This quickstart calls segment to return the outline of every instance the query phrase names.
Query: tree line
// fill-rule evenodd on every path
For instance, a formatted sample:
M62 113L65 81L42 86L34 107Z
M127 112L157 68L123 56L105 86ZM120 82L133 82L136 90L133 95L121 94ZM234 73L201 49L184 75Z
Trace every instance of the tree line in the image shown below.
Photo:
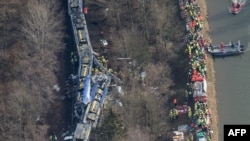
M62 113L61 108L54 112L53 107L61 102L57 100L59 96L53 91L53 85L58 83L59 79L63 80L63 78L58 78L58 74L63 62L62 55L64 53L65 47L64 43L65 33L64 17L65 13L62 8L62 1L56 0L22 0L18 1L14 0L0 0L0 31L1 29L0 36L0 69L1 74L0 87L0 110L2 114L0 116L0 136L2 140L8 140L29 141L40 140L38 141L48 140L47 135L47 131L50 127L51 120L55 120L55 115L48 120L48 115L52 112Z

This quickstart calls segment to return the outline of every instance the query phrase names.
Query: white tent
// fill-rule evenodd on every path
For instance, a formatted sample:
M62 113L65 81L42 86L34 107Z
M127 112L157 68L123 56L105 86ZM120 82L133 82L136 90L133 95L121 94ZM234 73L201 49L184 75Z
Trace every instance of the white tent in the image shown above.
M194 82L194 84L193 89L194 89L193 93L193 97L202 96L207 96L207 83L205 79L204 80L200 82L201 81Z

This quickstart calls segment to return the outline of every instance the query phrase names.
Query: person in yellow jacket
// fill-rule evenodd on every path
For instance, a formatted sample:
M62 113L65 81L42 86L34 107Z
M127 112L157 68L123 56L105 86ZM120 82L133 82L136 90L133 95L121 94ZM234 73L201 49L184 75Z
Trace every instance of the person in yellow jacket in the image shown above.
M185 93L185 97L188 98L188 90L186 90Z
M207 137L207 141L211 141L211 139L208 135Z
M188 106L188 118L191 118L192 117L192 113L191 108L192 107Z
M194 110L197 111L197 105L198 107L197 103L197 101L194 105Z
M52 134L49 138L50 141L58 141L57 136L54 134Z
M75 62L74 58L71 58L71 63L74 64Z
M173 110L171 108L169 115L170 120L174 119L173 118Z
M187 2L186 1L185 8L187 11L190 7L189 3Z
M98 68L95 68L94 71L95 74L98 74L99 70Z

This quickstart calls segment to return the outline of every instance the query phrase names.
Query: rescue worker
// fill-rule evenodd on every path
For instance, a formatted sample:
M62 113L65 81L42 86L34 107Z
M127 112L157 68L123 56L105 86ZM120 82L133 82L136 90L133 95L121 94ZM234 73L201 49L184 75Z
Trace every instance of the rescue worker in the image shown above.
M74 57L74 62L77 62L77 58L75 54Z
M74 58L71 58L71 63L74 64L75 63L74 60L75 62Z
M190 4L187 2L186 1L185 8L186 10L190 8Z
M190 83L186 83L186 88L189 89L190 85Z
M192 113L191 108L192 107L188 106L188 118L191 118L192 117Z
M199 51L196 49L195 51L196 55L199 55Z
M194 28L196 33L197 31L201 30L199 28L199 23L197 22Z
M112 69L108 69L109 73L113 73L113 70Z
M104 67L107 67L107 63L106 59L102 56L102 63Z
M95 68L94 70L95 74L98 74L99 71L98 68Z
M206 122L206 117L204 116L203 120L204 118L204 125L206 125L207 121Z
M50 141L58 141L56 135L54 134L52 134L49 138Z
M194 39L194 35L191 33L189 33L188 36L190 41Z
M198 13L198 17L199 21L203 21L203 17L202 17L201 13Z
M211 50L212 52L214 49L214 48L211 42L209 45L209 47Z
M185 93L185 97L188 98L188 90L186 90Z
M202 30L203 26L203 22L201 21L200 20L199 25L200 30Z
M220 44L221 51L224 51L224 43L222 41Z
M189 75L189 79L191 79L192 75L191 71L189 71L188 74Z
M188 51L189 57L190 59L192 54L191 51L191 46L188 46Z
M197 111L197 103L195 103L194 106L195 111Z
M173 120L173 110L171 108L169 115L170 120Z
M234 50L235 47L234 42L233 44L232 42L231 46Z
M177 105L177 101L176 97L173 101L174 106L176 107Z
M200 102L198 100L197 105L197 109L200 110L201 106Z
M194 7L193 3L190 3L190 11L193 11Z
M195 111L194 116L194 118L197 118L198 117L198 113L199 112Z

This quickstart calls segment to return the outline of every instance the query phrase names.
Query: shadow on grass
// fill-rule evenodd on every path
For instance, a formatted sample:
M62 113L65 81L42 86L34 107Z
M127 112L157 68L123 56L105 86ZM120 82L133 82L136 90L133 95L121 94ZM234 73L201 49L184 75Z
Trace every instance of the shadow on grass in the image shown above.
M170 66L172 74L172 78L174 82L174 85L170 88L176 90L185 88L185 84L187 83L188 79L187 75L189 66L188 65L188 60L187 55L184 51L184 45L182 45L181 49L175 50L177 51L173 52L177 54L177 57L174 58L169 60L168 62Z

